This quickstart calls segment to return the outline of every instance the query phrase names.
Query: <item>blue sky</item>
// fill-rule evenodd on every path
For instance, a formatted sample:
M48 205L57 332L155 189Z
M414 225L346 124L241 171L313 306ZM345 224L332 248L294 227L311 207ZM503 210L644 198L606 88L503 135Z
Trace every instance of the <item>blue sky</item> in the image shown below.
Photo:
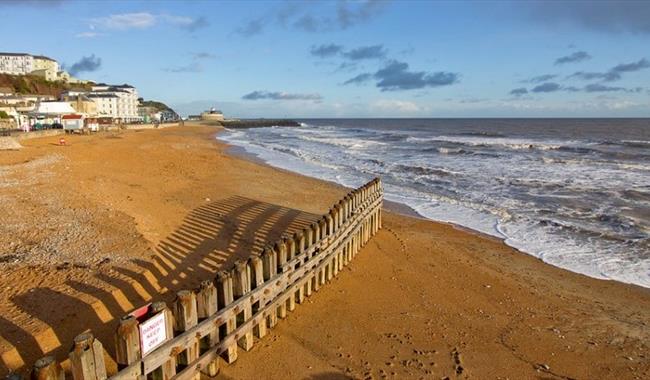
M0 50L48 55L74 70L78 77L103 82L133 84L144 98L164 101L183 114L196 113L213 105L229 116L250 117L650 117L650 2L538 2L315 1L309 2L268 1L212 2L9 1L0 0L1 35Z

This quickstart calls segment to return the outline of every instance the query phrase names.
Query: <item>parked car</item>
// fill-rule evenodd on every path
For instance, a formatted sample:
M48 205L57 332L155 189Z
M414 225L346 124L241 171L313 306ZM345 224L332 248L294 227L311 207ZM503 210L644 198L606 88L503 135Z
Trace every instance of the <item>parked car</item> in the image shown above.
M51 126L52 129L63 129L63 125L59 123L53 123Z

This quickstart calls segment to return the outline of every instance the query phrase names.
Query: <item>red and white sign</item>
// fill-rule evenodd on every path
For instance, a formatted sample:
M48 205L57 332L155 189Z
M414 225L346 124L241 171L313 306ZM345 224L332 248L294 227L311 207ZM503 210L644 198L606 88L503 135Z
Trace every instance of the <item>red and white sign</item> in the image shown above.
M150 318L139 325L141 346L141 353L143 357L165 342L168 338L165 323L165 313L161 312Z

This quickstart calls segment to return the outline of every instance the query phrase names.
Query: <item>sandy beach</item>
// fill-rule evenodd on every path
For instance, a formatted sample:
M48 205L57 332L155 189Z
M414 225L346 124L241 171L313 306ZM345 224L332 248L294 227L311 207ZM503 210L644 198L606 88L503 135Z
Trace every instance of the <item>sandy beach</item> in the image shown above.
M35 360L48 353L64 360L75 335L89 327L112 355L116 319L152 299L170 301L177 290L190 289L240 258L255 252L287 231L297 230L314 220L348 190L335 184L276 169L229 153L228 147L214 138L219 128L196 125L155 130L126 131L67 137L67 146L58 146L58 136L24 141L21 151L0 151L0 265L3 275L0 279L0 376L15 370L25 372ZM501 242L447 225L386 211L383 228L332 283L320 289L249 352L241 352L237 363L222 367L221 379L304 379L457 378L639 379L650 378L650 289L594 279L551 266L511 248Z

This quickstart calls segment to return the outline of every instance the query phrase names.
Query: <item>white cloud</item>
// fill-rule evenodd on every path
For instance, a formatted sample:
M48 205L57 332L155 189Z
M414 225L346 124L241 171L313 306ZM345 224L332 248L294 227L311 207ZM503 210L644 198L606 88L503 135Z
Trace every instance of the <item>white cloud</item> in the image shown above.
M103 33L94 32L90 31L86 31L88 32L83 32L75 34L75 37L78 38L93 38L104 35Z
M199 29L210 25L205 17L191 18L193 17L165 14L155 14L148 12L136 12L134 13L113 14L103 17L93 18L89 20L89 27L92 31L96 28L110 30L148 29L158 24L169 24L192 32Z
M157 16L160 20L179 27L188 27L195 23L195 19L192 18L187 16L164 15Z
M406 101L386 99L381 99L376 101L371 105L372 107L382 111L394 112L403 113L420 112L422 110L419 106L412 102Z
M140 12L136 13L115 14L104 17L94 18L90 20L91 27L98 27L106 29L120 30L135 29L145 29L154 26L157 21L157 16L154 15L148 12Z
M631 101L626 100L623 100L619 101L612 101L604 102L603 106L609 109L616 110L628 109L637 107L642 106L642 104Z

